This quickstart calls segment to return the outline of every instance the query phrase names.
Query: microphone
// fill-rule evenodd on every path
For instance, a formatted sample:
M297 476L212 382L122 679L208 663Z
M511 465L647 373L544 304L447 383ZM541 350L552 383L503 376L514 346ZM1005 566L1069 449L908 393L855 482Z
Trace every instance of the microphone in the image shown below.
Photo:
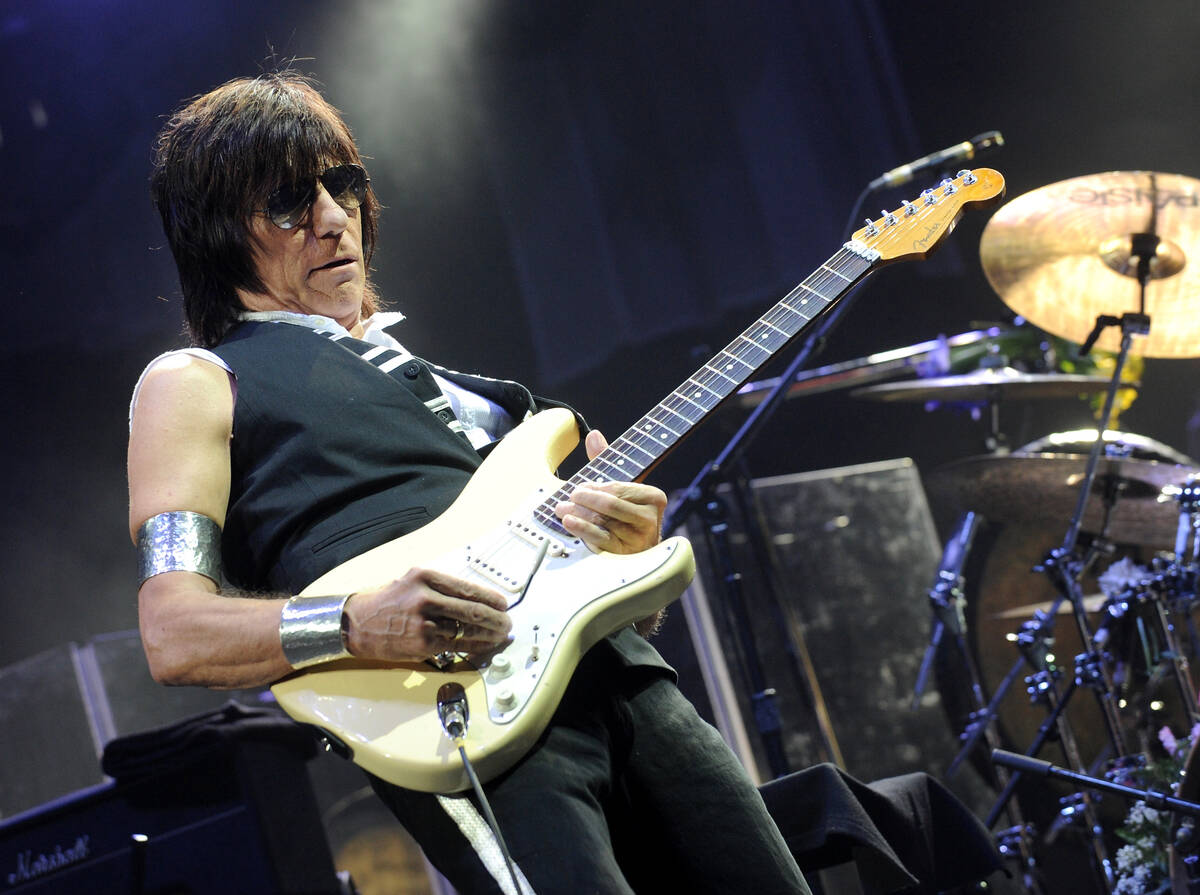
M872 181L868 187L870 191L901 185L910 182L918 174L928 169L944 167L975 158L977 154L1002 147L1005 140L999 131L993 130L978 135L968 140L925 156L891 170Z

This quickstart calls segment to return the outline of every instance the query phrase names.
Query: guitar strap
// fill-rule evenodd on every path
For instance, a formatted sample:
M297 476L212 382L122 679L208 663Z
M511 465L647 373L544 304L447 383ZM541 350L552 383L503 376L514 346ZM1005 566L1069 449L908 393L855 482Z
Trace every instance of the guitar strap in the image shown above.
M427 364L414 356L389 347L376 345L341 334L322 330L318 333L355 353L404 385L436 416L453 432L469 444L470 440L462 424L455 415L449 400L441 390Z
M514 867L522 892L514 892L513 885L499 842L491 828L469 797L464 794L440 795L435 797L442 808L455 824L504 895L537 895L518 865Z

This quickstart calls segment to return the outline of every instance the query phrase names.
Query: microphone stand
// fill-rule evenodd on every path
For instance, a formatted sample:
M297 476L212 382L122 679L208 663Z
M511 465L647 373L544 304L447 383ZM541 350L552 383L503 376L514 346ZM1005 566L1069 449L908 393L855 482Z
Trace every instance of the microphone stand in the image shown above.
M1144 801L1149 806L1158 810L1168 810L1200 818L1200 803L1185 800L1153 790L1142 790L1087 775L1056 766L1046 761L997 749L992 751L992 762L1010 767L1019 772L1027 772L1064 779L1081 784L1085 788L1114 793L1127 798Z
M728 482L740 507L752 550L763 562L769 604L778 628L787 633L789 659L815 714L826 759L840 765L844 764L826 704L802 632L788 623L779 595L777 566L751 508L753 501L746 478L740 472L747 449L779 407L800 370L823 348L826 338L847 311L857 293L857 287L838 301L821 319L764 400L754 410L713 461L704 466L684 491L684 496L664 514L663 534L670 534L690 515L702 509L724 591L725 605L734 623L757 729L773 776L783 776L790 770L782 740L782 723L774 688L768 686L758 656L738 572L728 538L728 506L717 490L721 482Z

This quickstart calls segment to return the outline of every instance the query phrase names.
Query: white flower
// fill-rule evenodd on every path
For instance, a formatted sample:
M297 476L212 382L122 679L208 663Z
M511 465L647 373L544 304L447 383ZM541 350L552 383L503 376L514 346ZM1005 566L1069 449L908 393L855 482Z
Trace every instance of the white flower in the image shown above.
M1137 801L1129 811L1126 822L1130 826L1137 826L1143 824L1153 824L1158 821L1160 814L1157 810L1149 807L1142 801Z
M1119 879L1114 890L1114 895L1145 895L1145 888L1143 884L1133 877L1124 876Z
M1127 844L1118 849L1116 856L1117 869L1123 872L1131 869L1141 862L1142 858L1141 852L1135 845Z

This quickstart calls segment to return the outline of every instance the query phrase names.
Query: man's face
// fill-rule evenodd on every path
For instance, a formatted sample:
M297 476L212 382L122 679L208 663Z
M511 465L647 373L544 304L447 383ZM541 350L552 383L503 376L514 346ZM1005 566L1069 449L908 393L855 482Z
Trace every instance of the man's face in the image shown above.
M349 330L354 330L360 321L366 275L362 246L360 209L345 210L335 202L322 184L318 184L315 198L306 219L291 229L281 229L263 215L254 215L252 229L256 242L255 259L259 276L265 288L263 293L237 292L243 304L250 310L285 310L308 314L319 314L336 320Z

